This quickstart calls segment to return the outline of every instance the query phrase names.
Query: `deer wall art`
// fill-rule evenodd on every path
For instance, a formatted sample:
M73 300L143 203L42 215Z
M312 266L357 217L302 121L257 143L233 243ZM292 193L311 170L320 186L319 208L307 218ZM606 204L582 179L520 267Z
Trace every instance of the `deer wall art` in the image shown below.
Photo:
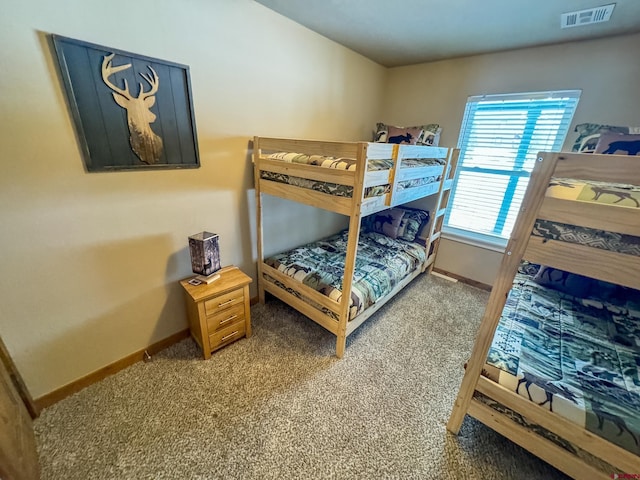
M67 95L69 110L75 125L78 142L87 172L107 172L122 170L200 168L196 129L188 66L173 62L56 35L51 36L60 69L60 77Z
M150 165L157 163L161 157L163 149L163 140L151 129L151 125L156 119L156 115L149 110L155 103L155 95L159 88L159 77L152 67L148 66L151 74L139 73L150 86L149 90L145 92L143 82L139 83L139 92L137 98L130 93L127 80L123 80L124 88L117 87L110 79L113 74L131 68L131 63L113 67L112 60L116 54L112 53L108 55L104 55L101 72L103 81L112 91L113 98L118 105L127 111L127 121L130 134L129 138L131 147L134 152L143 163Z

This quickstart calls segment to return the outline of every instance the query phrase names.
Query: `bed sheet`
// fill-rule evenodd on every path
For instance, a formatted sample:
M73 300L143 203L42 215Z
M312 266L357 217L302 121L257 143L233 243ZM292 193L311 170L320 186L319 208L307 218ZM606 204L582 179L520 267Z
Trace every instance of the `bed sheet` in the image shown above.
M262 179L276 182L308 189L335 196L350 198L353 196L353 186L345 185L322 181L308 179L290 175L267 171L262 171L261 174ZM371 198L384 195L391 191L391 184L385 184L364 188L364 198Z
M312 155L290 152L278 152L269 155L268 159L283 161L289 163L294 163L317 166L327 168L354 171L356 170L356 160L351 158L334 157L318 155ZM393 159L367 159L367 171L387 170L393 167Z
M629 255L640 256L640 237L614 232L609 232L581 226L576 226L547 220L537 219L533 228L532 235L548 239L572 243ZM635 186L591 181L586 181L563 178L553 178L546 192L546 196L560 199L584 202L608 204L623 208L640 208L640 187Z
M550 183L545 196L564 199L595 203L614 204L621 207L636 208L640 208L640 186L592 181L588 181L554 177Z
M393 290L397 284L424 263L426 259L424 245L391 238L375 232L362 231L359 239L350 304L349 316L351 320L360 313ZM344 268L349 230L344 230L339 233L318 241L273 256L265 260L265 263L292 278L337 301L341 301Z
M428 166L444 165L447 162L443 159L439 158L406 158L401 160L400 168L416 168Z
M582 299L540 286L527 275L517 274L488 354L485 375L509 389L636 454L640 454L640 292L612 303L592 298Z
M350 198L353 196L353 187L351 186L293 176L285 174L267 171L262 171L261 174L262 179L309 189L331 195ZM398 182L398 190L420 187L439 182L441 177L434 176ZM387 194L391 191L391 184L384 184L371 187L364 188L364 198L370 198Z

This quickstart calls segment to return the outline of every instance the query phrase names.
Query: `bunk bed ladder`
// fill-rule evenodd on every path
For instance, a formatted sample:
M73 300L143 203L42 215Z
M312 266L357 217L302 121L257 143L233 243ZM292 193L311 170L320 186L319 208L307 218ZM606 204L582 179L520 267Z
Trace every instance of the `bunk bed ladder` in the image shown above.
M434 267L436 255L439 247L444 219L458 162L459 153L459 149L450 149L447 156L447 159L442 176L434 213L426 243L426 253L427 259L423 268L427 273L431 273Z

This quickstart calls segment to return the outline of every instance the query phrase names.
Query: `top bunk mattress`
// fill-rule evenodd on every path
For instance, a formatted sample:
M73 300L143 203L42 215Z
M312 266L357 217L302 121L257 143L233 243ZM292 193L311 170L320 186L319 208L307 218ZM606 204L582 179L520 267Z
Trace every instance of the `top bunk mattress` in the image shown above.
M576 297L555 289L540 285L532 276L518 273L499 322L488 356L484 374L505 387L635 454L640 454L640 291L628 289L606 300L590 297Z
M392 291L397 284L424 263L426 255L424 246L417 243L392 238L374 231L362 231L359 238L350 304L349 319L353 319L361 312ZM265 259L265 263L286 275L336 301L340 301L341 297L348 237L348 229L326 238ZM337 316L332 312L318 305L313 305L336 320ZM278 284L276 280L265 275L266 280ZM297 292L287 289L292 294L302 296Z
M441 158L403 158L400 163L400 168L419 168L429 166L440 166L445 165L446 161Z
M640 208L640 187L632 185L591 181L578 180L565 178L553 178L546 192L546 196L560 199L581 201L585 202L606 204L632 208Z
M351 198L354 190L352 186L326 181L313 180L283 173L268 171L260 171L260 179L308 189L330 195ZM352 171L356 171L356 160L348 158L342 158L286 152L271 153L267 158L284 162L316 166L326 168ZM426 189L423 196L435 193L442 175L430 175L398 181L397 186L398 190L417 189ZM388 175L372 185L365 184L363 195L365 199L381 197L391 192L391 186ZM401 167L406 170L418 169L420 167L428 167L441 166L447 161L437 158L408 158L402 160ZM367 159L367 171L374 172L389 171L395 163L390 159Z
M541 219L536 219L532 234L546 239L572 243L629 255L640 256L640 237L558 222ZM546 192L546 196L557 199L609 205L622 208L640 209L640 187L632 185L617 184L561 178L553 178Z
M356 160L352 158L336 157L289 152L278 152L270 154L267 158L273 160L278 160L289 163L294 163L321 167L335 169L352 171L356 171ZM388 170L393 167L393 159L367 159L367 171Z
M279 160L284 162L315 166L327 168L352 171L356 171L356 160L352 158L337 157L290 152L277 152L269 154L267 158L271 160ZM401 168L418 168L430 166L440 166L445 165L446 160L442 158L402 158L400 165ZM388 170L394 167L394 163L393 159L375 158L367 158L367 170L371 171Z

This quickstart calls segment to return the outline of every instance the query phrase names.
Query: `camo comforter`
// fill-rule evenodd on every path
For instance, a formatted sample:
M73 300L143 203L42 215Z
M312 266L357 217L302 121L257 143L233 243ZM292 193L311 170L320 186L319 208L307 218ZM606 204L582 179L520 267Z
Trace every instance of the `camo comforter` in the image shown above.
M388 237L379 233L362 231L359 239L350 305L350 320L388 293L403 279L426 261L425 249L422 245ZM339 302L342 295L342 286L348 236L348 229L332 236L273 256L265 260L268 265L331 298ZM336 318L329 310L323 309L325 313ZM265 277L269 281L275 280Z
M582 299L540 286L527 275L517 274L489 352L485 373L489 378L600 436L636 454L640 453L640 292L634 291L623 299L604 301L593 298Z
M401 160L400 168L416 168L430 166L443 165L447 162L443 159L439 158L406 158Z
M546 220L536 219L532 234L543 238L578 244L619 253L640 256L640 237L613 232L609 232L585 227L577 226ZM588 182L570 179L554 178L545 194L549 197L584 202L614 204L622 208L640 208L640 187L630 185L612 184L592 181Z
M351 158L333 157L318 155L312 155L289 152L279 152L268 155L268 158L272 160L279 160L288 163L293 163L316 166L334 169L356 171L356 160ZM367 159L367 171L388 170L393 167L393 159Z

